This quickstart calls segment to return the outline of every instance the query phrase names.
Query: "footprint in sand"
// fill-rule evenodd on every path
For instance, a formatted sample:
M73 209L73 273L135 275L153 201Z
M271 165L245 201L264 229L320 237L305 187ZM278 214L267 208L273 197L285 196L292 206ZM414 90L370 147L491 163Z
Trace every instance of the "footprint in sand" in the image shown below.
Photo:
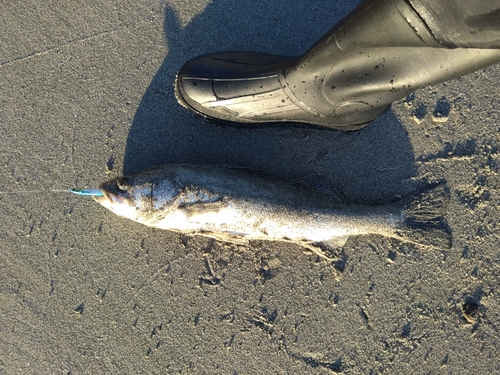
M438 100L434 109L432 117L432 121L435 122L446 122L448 119L451 107L449 101L444 97L442 97L442 98Z
M451 106L448 100L444 97L443 97L437 101L434 109L432 113L432 122L438 122L443 123L447 121L449 117ZM417 103L416 108L412 111L411 118L418 124L422 123L427 115L428 111L427 107L422 103ZM407 98L407 103L411 102Z

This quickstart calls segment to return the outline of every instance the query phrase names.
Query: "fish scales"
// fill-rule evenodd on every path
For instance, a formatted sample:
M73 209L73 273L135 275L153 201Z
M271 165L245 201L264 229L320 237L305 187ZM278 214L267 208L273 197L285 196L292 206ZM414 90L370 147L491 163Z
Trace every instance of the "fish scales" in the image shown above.
M247 239L286 240L305 243L336 243L350 235L379 234L412 241L408 234L420 234L419 239L428 237L430 243L437 236L440 248L450 241L448 228L443 221L442 213L434 198L431 208L421 203L426 200L421 196L414 199L403 199L390 204L377 206L339 204L326 194L289 181L282 180L244 169L221 166L183 165L165 165L145 172L112 180L101 185L102 196L94 196L95 200L117 214L146 225L158 228L193 233L206 234L227 240L236 237ZM426 224L419 221L418 214L419 209L426 214Z

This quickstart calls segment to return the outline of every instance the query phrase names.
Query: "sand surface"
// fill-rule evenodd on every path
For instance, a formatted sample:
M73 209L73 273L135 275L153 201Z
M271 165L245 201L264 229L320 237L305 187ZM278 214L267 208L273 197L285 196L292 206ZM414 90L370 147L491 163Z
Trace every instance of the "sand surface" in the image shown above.
M178 105L173 94L174 76L186 60L211 51L250 50L293 55L301 54L356 5L346 0L232 1L228 0L80 1L44 2L29 0L1 4L0 24L0 374L333 374L475 374L500 373L500 227L498 223L500 199L500 105L499 98L500 64L453 81L420 89L408 99L394 103L391 110L362 130L350 133L288 126L248 130L208 124ZM328 176L353 202L380 203L412 192L419 181L446 181L452 195L447 218L453 234L453 249L431 251L378 236L352 237L338 253L335 264L326 264L301 246L277 242L252 242L249 246L228 244L207 238L151 229L118 217L88 198L57 192L34 192L40 190L95 187L106 179L165 163L233 164L258 169L287 179L314 173Z

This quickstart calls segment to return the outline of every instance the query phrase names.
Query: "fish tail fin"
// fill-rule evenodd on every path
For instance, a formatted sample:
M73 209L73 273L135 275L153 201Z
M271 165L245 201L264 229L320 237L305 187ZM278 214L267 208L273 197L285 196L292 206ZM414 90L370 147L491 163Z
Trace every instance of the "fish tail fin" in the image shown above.
M452 234L445 217L450 199L450 194L449 190L444 183L436 183L426 188L420 195L413 197L406 207L404 211L405 218L402 227L396 231L397 237L405 241L435 248L450 249L452 245Z

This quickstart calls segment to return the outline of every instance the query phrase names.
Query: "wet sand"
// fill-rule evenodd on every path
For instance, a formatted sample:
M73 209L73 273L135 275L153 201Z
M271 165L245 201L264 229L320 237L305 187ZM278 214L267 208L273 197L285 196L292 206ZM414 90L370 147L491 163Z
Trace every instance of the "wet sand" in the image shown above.
M500 228L498 223L500 198L500 106L499 97L500 64L452 81L420 89L413 95L392 105L391 110L360 131L342 132L287 125L269 128L241 129L209 124L178 105L173 94L174 76L186 60L205 53L228 50L250 50L289 55L301 54L355 6L348 1L287 1L286 6L272 1L235 2L230 0L117 2L105 0L46 4L35 1L3 5L0 15L0 160L3 173L0 182L0 374L170 374L176 373L209 374L401 374L483 374L500 372L499 328L500 324ZM165 163L231 164L248 167L289 179L317 173L328 177L352 202L383 203L415 191L421 181L445 181L452 193L447 218L454 238L451 250L428 250L379 236L352 237L334 255L337 260L329 265L299 245L277 242L255 241L246 246L225 243L202 237L151 229L116 216L88 198L44 190L95 187L106 179Z

